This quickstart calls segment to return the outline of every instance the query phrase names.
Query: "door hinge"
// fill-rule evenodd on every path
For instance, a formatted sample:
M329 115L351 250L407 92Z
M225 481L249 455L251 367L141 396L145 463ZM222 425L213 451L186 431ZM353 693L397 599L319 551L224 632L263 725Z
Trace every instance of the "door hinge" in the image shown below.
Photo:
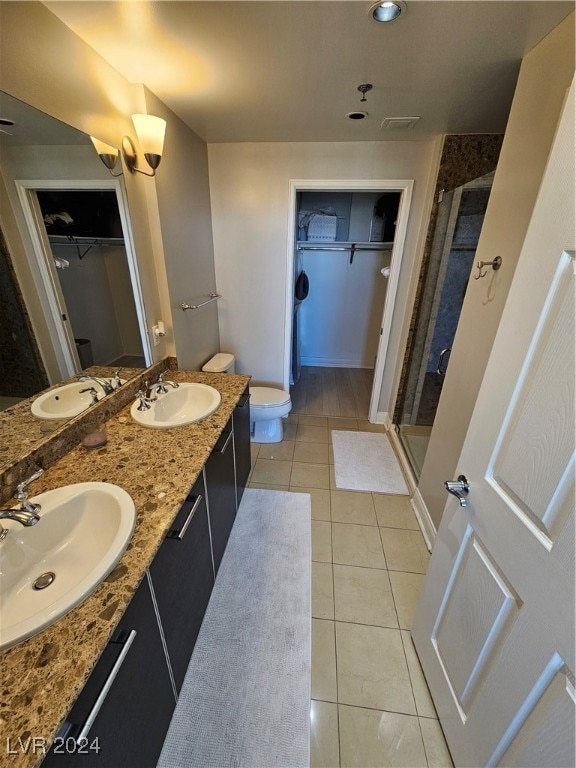
M443 201L444 194L445 190L443 189L438 192L437 203L442 203Z
M62 314L61 317L63 321L67 321L67 317L66 314Z
M383 329L381 326L380 330L380 334L382 337L383 333Z

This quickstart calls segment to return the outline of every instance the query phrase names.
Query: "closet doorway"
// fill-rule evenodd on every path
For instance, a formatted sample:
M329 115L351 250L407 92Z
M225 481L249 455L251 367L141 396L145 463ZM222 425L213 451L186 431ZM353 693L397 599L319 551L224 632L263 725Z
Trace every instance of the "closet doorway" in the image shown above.
M54 323L53 343L59 347L63 361L62 377L70 376L91 365L145 368L152 361L140 285L122 186L116 181L106 182L85 182L52 181L18 182L18 189L43 285Z
M294 412L325 416L339 416L379 422L384 420L379 411L379 402L405 236L412 185L410 180L396 181L292 181L291 186L292 218L293 229L289 259L291 293L288 298L289 364L291 391Z

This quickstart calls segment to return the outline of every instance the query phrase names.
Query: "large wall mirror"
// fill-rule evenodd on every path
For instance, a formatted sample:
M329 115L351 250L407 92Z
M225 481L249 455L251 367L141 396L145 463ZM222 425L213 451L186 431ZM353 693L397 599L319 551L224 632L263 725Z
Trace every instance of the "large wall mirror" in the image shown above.
M61 383L76 380L88 371L101 377L120 369L119 378L127 380L151 364L151 353L123 180L113 179L102 165L86 135L0 91L0 435L0 468L13 462L56 431L68 417L37 418L30 407L40 393ZM95 384L99 398L106 394Z

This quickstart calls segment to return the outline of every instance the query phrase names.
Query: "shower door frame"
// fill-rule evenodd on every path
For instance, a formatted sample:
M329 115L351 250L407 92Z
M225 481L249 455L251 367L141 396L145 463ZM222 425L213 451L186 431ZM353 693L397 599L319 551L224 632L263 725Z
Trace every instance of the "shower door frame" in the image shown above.
M399 192L400 196L396 227L391 256L390 271L382 316L372 387L368 418L371 423L381 423L385 420L378 410L395 304L402 263L414 183L412 179L351 180L347 179L291 179L289 183L289 211L286 282L285 350L284 363L284 389L289 392L292 342L292 325L294 290L294 264L297 239L297 193L303 191L326 191L355 192L366 191ZM397 362L392 360L391 365Z

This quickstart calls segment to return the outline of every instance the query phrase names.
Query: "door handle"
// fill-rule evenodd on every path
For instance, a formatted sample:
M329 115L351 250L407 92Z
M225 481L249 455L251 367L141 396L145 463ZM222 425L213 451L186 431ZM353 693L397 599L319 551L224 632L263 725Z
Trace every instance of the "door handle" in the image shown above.
M451 348L446 348L441 351L438 360L436 372L439 375L444 376L446 373L446 368L442 368L445 356L451 352Z
M463 475L459 475L457 481L445 481L444 485L447 491L458 498L461 507L468 507L468 501L467 497L470 489L468 479Z

